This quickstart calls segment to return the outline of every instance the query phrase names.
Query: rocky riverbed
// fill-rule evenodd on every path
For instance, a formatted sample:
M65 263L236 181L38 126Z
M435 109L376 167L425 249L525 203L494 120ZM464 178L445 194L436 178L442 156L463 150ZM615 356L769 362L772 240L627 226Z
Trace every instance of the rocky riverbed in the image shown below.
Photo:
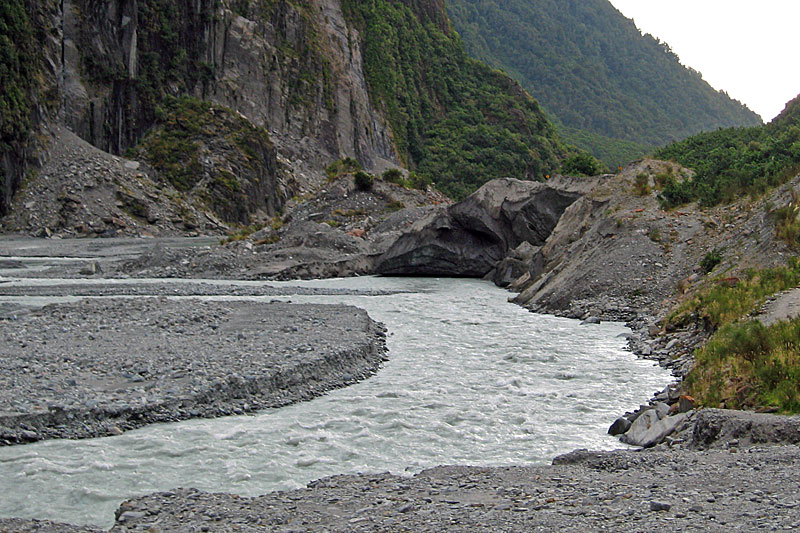
M149 423L244 413L307 399L374 374L385 355L384 330L363 311L345 306L295 305L284 303L207 302L190 300L169 300L164 298L100 299L45 306L32 312L0 318L0 359L3 363L0 384L0 443L17 444L49 438L83 438L117 434Z
M123 502L116 514L115 531L191 532L198 531L335 531L340 532L363 531L655 531L664 529L686 531L791 531L800 527L800 501L796 489L800 481L800 448L794 446L699 451L671 450L592 452L581 450L555 458L553 466L535 467L481 468L462 466L441 466L408 478L384 473L337 476L310 483L307 488L288 492L276 492L253 498L203 492L192 489L177 489ZM100 530L48 523L0 520L0 531L96 531Z

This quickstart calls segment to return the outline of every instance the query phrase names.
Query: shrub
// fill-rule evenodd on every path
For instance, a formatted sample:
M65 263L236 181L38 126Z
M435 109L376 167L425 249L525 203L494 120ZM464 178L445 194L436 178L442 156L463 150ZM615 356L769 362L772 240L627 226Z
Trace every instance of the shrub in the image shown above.
M638 196L644 196L648 195L651 191L649 184L649 176L645 173L640 173L635 177L634 188L634 193Z
M688 391L703 405L711 407L725 406L726 408L749 409L768 407L787 413L797 413L800 409L800 319L785 322L780 322L768 327L756 320L728 324L721 328L707 344L696 352L696 366L687 378Z
M424 191L427 190L428 186L432 185L432 181L430 177L425 174L412 171L409 175L408 179L408 183L412 188Z
M593 156L585 152L581 152L566 158L562 164L561 170L562 174L578 176L593 176L601 173L601 169L600 165L598 162Z
M357 189L361 191L368 191L372 189L374 184L374 177L371 175L363 171L357 171L354 176L354 183Z
M347 156L346 158L335 161L329 164L325 169L326 174L330 180L335 180L347 174L361 170L361 166L358 161Z
M404 180L402 171L397 168L392 168L384 171L382 175L382 179L387 182L402 185Z
M706 274L710 273L722 260L722 249L714 249L706 254L700 262L700 266Z

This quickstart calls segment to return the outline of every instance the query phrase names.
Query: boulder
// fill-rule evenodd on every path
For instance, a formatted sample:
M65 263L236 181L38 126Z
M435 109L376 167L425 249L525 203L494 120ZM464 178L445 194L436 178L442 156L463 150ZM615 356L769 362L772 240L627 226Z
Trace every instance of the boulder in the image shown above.
M673 416L668 416L661 418L657 409L650 409L641 414L633 423L630 428L621 438L622 442L632 445L647 448L654 446L663 442L665 438L674 432L686 419L688 415L684 413Z
M580 197L580 193L567 187L560 188L547 183L532 182L513 179L492 180L462 202L437 211L415 224L389 248L377 263L377 272L386 275L421 275L471 277L483 277L499 266L493 276L496 280L507 285L525 273L526 265L536 253L536 246L541 246L549 236L566 208ZM498 265L513 249L518 249L518 255L504 265ZM529 245L519 248L524 242Z

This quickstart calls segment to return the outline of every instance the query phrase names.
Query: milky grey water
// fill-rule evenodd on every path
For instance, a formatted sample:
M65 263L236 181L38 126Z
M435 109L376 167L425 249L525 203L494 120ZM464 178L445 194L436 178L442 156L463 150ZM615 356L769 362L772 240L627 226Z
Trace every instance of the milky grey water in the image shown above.
M605 432L616 416L642 402L669 383L669 373L623 350L625 329L621 324L580 325L577 321L533 314L507 302L508 293L480 280L357 278L306 283L315 286L404 290L409 292L387 296L291 296L293 302L346 303L360 306L388 327L389 360L373 378L314 400L252 415L151 426L116 437L78 441L52 441L0 449L0 516L36 517L81 524L112 525L114 511L124 498L181 486L251 495L301 487L311 480L334 474L362 472L414 473L439 464L501 465L547 463L556 455L577 448L607 449L622 446Z

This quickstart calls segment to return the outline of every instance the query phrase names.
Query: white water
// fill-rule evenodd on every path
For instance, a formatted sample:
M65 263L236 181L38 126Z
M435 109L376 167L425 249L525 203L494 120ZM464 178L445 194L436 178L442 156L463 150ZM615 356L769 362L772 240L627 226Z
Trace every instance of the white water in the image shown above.
M341 473L376 472L412 473L441 464L501 465L547 463L556 455L577 448L609 449L622 446L605 431L619 414L638 405L669 383L669 373L623 350L625 328L620 324L580 325L576 321L532 314L506 301L509 294L485 282L470 280L356 278L304 283L311 286L414 290L390 296L291 296L292 302L347 303L362 307L388 327L389 360L375 377L311 401L254 415L151 426L116 437L78 441L52 441L0 449L0 516L36 517L81 524L112 525L114 511L125 497L184 486L249 495L300 487L317 478Z

